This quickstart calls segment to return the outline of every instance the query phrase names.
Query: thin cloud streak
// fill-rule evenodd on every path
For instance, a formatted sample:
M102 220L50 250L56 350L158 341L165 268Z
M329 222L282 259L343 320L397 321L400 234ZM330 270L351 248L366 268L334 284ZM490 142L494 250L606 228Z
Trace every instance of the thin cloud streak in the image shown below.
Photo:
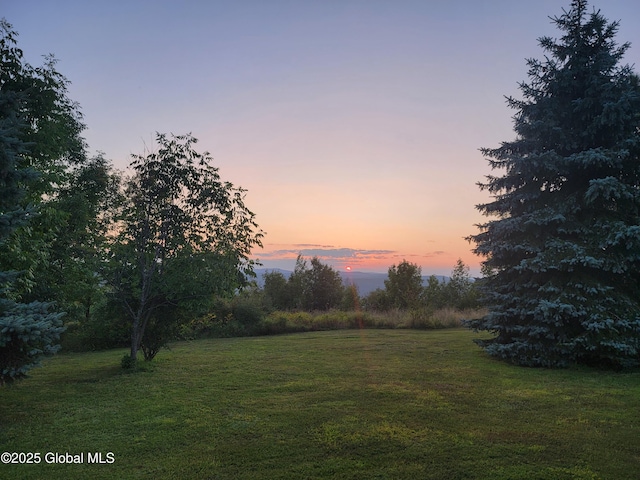
M422 260L445 256L447 252L440 250L423 253L408 253L385 249L360 249L345 247L338 247L308 244L299 244L285 245L291 248L284 248L270 249L277 246L285 246L282 244L267 244L264 251L255 256L266 267L292 269L295 261L298 256L308 259L314 257L335 268L342 269L347 267L382 272L404 260L420 264Z
M312 257L338 259L353 259L376 258L385 258L395 253L393 250L372 250L345 248L296 248L292 249L284 249L261 253L260 257L265 258L287 258L296 257L301 254L304 257Z

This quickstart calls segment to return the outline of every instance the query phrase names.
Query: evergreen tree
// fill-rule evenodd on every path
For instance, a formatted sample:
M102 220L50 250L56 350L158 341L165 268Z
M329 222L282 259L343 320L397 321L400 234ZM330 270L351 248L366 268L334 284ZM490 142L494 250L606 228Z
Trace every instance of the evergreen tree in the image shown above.
M503 176L490 176L479 186L493 195L492 201L476 206L485 215L498 217L479 226L481 232L468 238L476 243L475 252L485 257L483 291L490 314L469 324L472 328L497 333L494 339L479 342L492 355L521 365L553 367L579 363L619 367L639 365L640 357L640 81L630 67L619 64L629 44L618 45L615 40L619 22L609 22L597 11L587 12L586 0L573 0L570 10L552 19L563 35L558 39L543 37L538 41L546 54L544 60L527 60L529 81L520 85L523 99L507 98L509 106L517 111L514 117L516 140L504 143L497 149L482 149L492 168L506 171Z

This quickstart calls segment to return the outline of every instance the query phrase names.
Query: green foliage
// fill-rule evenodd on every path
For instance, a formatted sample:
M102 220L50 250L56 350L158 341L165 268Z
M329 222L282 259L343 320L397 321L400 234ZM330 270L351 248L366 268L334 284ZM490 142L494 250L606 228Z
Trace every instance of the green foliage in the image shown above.
M343 291L343 287L342 280L338 272L328 265L322 264L318 258L316 257L311 259L311 266L310 270L305 271L304 284L304 308L308 310L327 310L335 308L339 306L342 299Z
M344 285L342 300L341 303L341 310L346 311L360 311L360 298L357 286L354 284Z
M224 335L214 335L216 321L217 319L215 313L207 313L209 314L195 317L188 321L183 323L179 326L178 339L183 340L192 340L201 338L220 337L224 337Z
M386 312L392 308L392 302L386 290L378 288L367 295L363 300L363 307L365 310L369 310L381 312Z
M303 258L299 256L293 273L289 279L289 288L296 301L298 307L308 311L317 310L328 310L338 306L342 298L343 285L339 273L329 266L321 263L317 257L312 257L310 268Z
M302 311L294 312L286 312L278 311L270 313L261 324L259 333L264 335L301 332L364 328L368 326L374 326L370 316L363 312L331 310L327 311L306 312Z
M103 156L97 156L70 171L68 181L59 190L53 206L60 213L62 222L51 245L50 266L37 274L47 286L50 298L68 312L67 321L77 320L85 323L91 321L95 307L103 302L107 293L104 279L101 275L106 254L109 248L109 237L114 218L122 202L119 190L121 179L118 173L114 172L109 162ZM45 295L44 289L38 288L34 291L40 291ZM64 283L56 280L60 278L65 278Z
M262 297L256 290L249 290L235 296L231 302L231 313L235 321L245 330L247 334L253 334L258 327L258 325L266 315Z
M478 305L478 294L473 281L470 276L469 267L459 258L447 283L442 286L441 293L444 298L443 305L440 307L448 306L460 309L476 308Z
M11 239L10 247L11 255L5 259L13 268L24 272L11 287L10 294L26 301L36 300L54 302L56 307L66 312L65 323L69 326L92 323L95 308L104 301L107 290L101 273L105 253L108 249L108 233L112 215L117 206L118 175L112 172L110 165L103 157L96 157L70 170L64 184L58 186L56 195L41 205L39 215L30 222L28 230L24 229Z
M23 51L17 47L17 34L5 19L0 21L0 308L0 364L2 384L23 376L42 356L54 353L59 348L55 345L63 329L60 318L63 314L50 312L50 305L43 296L29 296L41 280L35 272L50 261L51 244L57 233L61 216L47 203L47 199L55 196L56 189L64 180L67 168L84 160L84 140L79 136L83 128L77 106L68 99L66 86L68 82L55 68L55 59L48 57L42 67L33 67L23 61Z
M262 293L251 289L237 295L232 298L216 297L212 303L210 311L206 314L191 319L180 325L178 337L184 339L192 339L214 337L239 337L260 334L261 328L261 323L267 314Z
M461 310L450 308L435 310L423 309L406 310L394 309L386 312L364 311L340 311L336 310L311 312L299 311L275 311L270 313L261 321L254 334L263 335L330 330L379 328L390 329L429 329L456 328L462 326L464 320L478 317L484 313L479 310Z
M491 310L488 316L471 324L474 329L495 332L497 337L479 342L492 355L525 366L563 367L575 362L620 367L640 365L640 155L640 80L630 67L619 64L629 45L616 45L617 22L609 23L598 11L588 14L586 0L573 0L570 9L553 21L562 33L561 39L541 38L539 43L545 52L544 61L528 60L530 82L520 84L523 100L508 98L509 106L517 110L514 119L517 139L494 149L483 149L493 169L504 169L504 176L489 176L481 188L493 194L493 201L477 206L483 214L498 217L480 226L481 233L469 238L476 243L475 253L485 256L484 300Z
M450 308L461 310L478 308L479 304L477 288L469 273L470 269L460 258L456 264L448 281L440 281L434 274L428 278L426 285L422 285L421 269L417 265L404 261L397 266L392 266L389 270L389 275L385 283L385 290L377 289L365 297L362 301L363 308L370 311L387 312L393 309L410 310L420 312L432 312L437 309Z
M387 312L393 309L412 310L424 310L431 311L447 307L463 310L478 307L477 289L469 274L469 268L462 260L458 260L453 270L450 281L441 282L434 276L430 277L427 285L423 287L420 266L404 261L389 268L389 276L385 283L385 289L376 289L361 300L355 285L343 285L340 276L337 272L314 257L309 264L303 257L299 255L294 271L287 280L281 272L267 272L264 276L264 291L266 309L285 310L303 310L307 311L328 310L339 308L346 311L363 309L368 311Z
M314 316L309 312L300 311L292 312L276 311L269 314L261 323L259 333L263 335L301 332L314 330L313 325L313 320Z
M426 329L457 328L463 326L464 322L469 319L481 315L484 311L470 308L464 309L445 307L434 310L418 310L410 312L411 316L411 328Z
M84 128L78 106L67 97L68 80L56 70L54 57L46 57L44 66L34 67L23 61L23 51L16 46L17 34L6 20L2 19L0 23L0 185L2 191L0 205L0 271L15 271L11 282L5 282L0 273L0 284L4 286L6 297L27 302L57 300L33 291L37 287L46 288L47 283L40 274L53 263L50 257L54 249L53 242L63 229L65 216L55 207L60 186L66 185L70 167L80 165L85 161L84 142L80 134Z
M221 180L208 152L199 153L193 148L197 140L189 135L168 137L157 133L157 151L143 155L134 155L131 166L135 174L127 183L122 219L118 237L112 249L110 280L115 292L131 319L131 355L134 360L141 345L148 360L178 331L177 323L187 316L195 317L204 314L215 295L228 295L247 284L247 276L253 275L253 262L249 257L252 247L261 245L262 232L257 229L253 214L244 204L245 191ZM145 330L151 328L145 346Z
M422 283L421 268L417 265L404 260L398 266L394 265L388 269L388 278L385 282L385 288L392 306L402 309L418 307L422 290Z
M61 337L61 346L64 351L92 351L126 347L130 343L131 325L120 304L112 296L108 295L91 307L91 314L88 319L82 319L64 323L67 328Z
M151 315L144 331L140 345L144 356L145 361L152 361L162 348L167 347L169 342L177 337L180 322L179 317L180 313L177 306L168 305L163 308L157 310Z
M60 348L56 343L64 329L61 319L62 313L49 313L47 304L37 302L22 304L4 300L0 300L0 386L26 376L26 372L38 364L42 356L54 354Z
M424 288L422 294L422 304L427 308L436 309L445 307L448 303L450 298L446 290L446 283L440 281L436 276L432 275L427 279L427 284Z
M271 271L273 272L267 272L263 275L264 281L263 291L269 302L271 307L278 310L286 310L294 308L295 304L295 300L293 297L293 293L287 280L281 272Z
M134 359L129 355L124 355L121 359L121 368L125 370L133 370L135 369L137 365L137 361Z
M76 104L67 98L67 81L55 68L56 60L48 56L43 66L34 68L22 61L22 51L16 47L16 34L4 19L0 25L0 229L0 342L8 373L18 378L30 365L18 366L17 358L34 363L38 356L54 352L57 347L38 343L36 336L40 331L43 341L57 341L62 329L60 314L50 312L51 305L66 312L67 331L62 341L70 349L97 349L118 346L128 336L134 361L139 347L148 361L180 331L181 325L195 318L203 318L217 296L231 296L249 284L254 262L249 258L252 247L259 246L262 234L244 203L245 191L221 180L209 154L194 151L194 137L157 135L157 151L132 158L133 176L125 182L102 155L87 160L80 113ZM239 332L251 332L262 318L260 309L238 301L232 314ZM129 332L123 334L123 310L129 317ZM16 338L34 345L19 345Z
M339 273L329 266L322 263L317 257L313 257L310 262L310 266L302 256L298 256L294 271L286 281L284 277L280 272L269 272L264 275L264 293L273 308L282 309L327 310L340 306L344 295L344 287Z

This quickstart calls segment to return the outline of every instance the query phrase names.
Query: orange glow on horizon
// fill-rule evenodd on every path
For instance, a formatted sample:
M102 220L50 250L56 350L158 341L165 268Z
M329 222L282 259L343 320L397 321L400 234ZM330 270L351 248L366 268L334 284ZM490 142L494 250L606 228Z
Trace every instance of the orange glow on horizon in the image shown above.
M405 254L401 252L389 250L373 250L342 248L338 248L328 245L298 244L273 244L265 246L264 250L254 252L253 258L259 261L264 268L279 268L292 271L299 254L306 260L316 257L323 263L328 265L337 270L348 272L372 272L385 273L393 266L405 261L418 265L421 269L423 275L449 275L452 271L459 258L469 267L472 276L480 276L480 258L467 249L466 255L458 255L453 252L435 251L431 253L417 254Z

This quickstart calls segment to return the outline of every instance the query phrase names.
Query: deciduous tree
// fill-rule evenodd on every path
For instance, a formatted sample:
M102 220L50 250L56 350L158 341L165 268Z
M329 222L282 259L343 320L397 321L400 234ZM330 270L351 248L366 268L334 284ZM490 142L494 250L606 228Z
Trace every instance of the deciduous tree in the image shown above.
M392 304L397 308L406 309L418 306L423 288L422 283L421 268L417 265L404 260L398 266L394 265L388 269L388 277L385 281L385 288Z
M474 282L470 275L470 268L460 259L458 259L453 269L450 279L443 287L443 292L448 306L454 307L460 309L471 308L477 306L477 293L474 287Z
M296 266L287 283L288 290L293 300L293 306L306 310L326 310L340 306L343 292L343 286L340 274L328 265L324 264L316 257L311 258L310 265L300 254L296 261Z
M311 258L311 268L308 272L308 287L306 301L306 308L309 310L327 310L338 307L342 301L343 287L342 280L339 273L330 266L322 263L317 257Z
M197 140L190 135L172 136L157 134L157 150L144 155L134 155L131 165L134 175L128 183L126 194L128 202L124 209L120 235L112 250L113 284L131 321L131 359L135 361L139 347L144 349L145 359L151 359L168 339L171 329L169 322L176 321L185 310L196 310L217 294L231 294L245 283L247 275L253 275L253 261L249 259L252 248L261 245L262 232L256 223L253 214L244 204L245 190L222 180L208 152L199 153L193 148Z
M273 271L264 273L264 286L263 288L265 296L269 299L270 305L272 307L279 310L287 310L294 307L294 300L286 278L281 272Z

